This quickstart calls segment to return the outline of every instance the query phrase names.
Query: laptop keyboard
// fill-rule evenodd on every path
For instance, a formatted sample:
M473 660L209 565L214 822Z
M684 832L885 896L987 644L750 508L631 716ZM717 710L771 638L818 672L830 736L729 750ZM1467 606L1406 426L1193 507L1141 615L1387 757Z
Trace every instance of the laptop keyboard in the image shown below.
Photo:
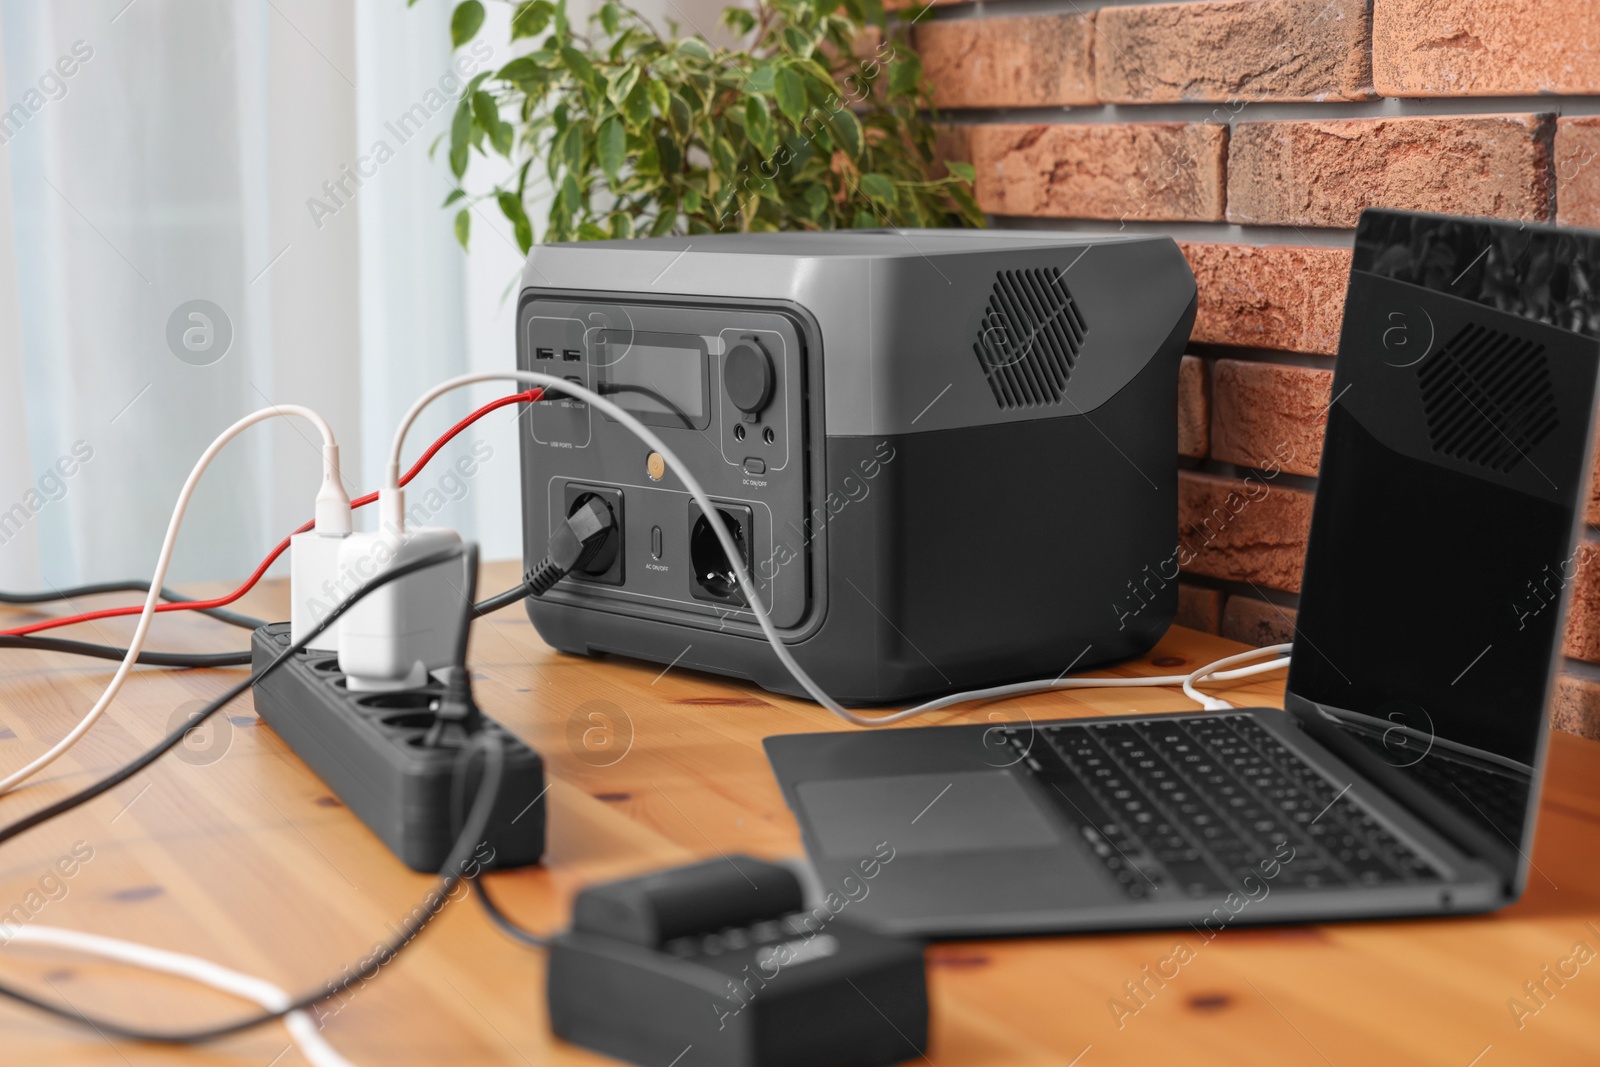
M1004 730L1009 743L1041 780L1060 812L1081 833L1130 898L1146 898L1158 886L1170 886L1193 898L1239 891L1246 876L1280 887L1368 886L1436 880L1438 876L1427 862L1246 713L1208 716L1175 716L1139 721L1072 723Z

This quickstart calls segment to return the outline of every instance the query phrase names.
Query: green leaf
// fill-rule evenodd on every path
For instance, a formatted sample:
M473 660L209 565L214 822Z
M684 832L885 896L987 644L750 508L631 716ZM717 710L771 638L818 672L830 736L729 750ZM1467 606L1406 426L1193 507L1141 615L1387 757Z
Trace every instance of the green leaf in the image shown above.
M814 40L797 28L789 26L782 29L781 36L787 51L791 54L802 57L809 57L814 49Z
M466 196L465 190L460 188L456 188L449 193L441 205L443 207L447 207Z
M862 152L863 134L861 125L855 114L849 108L839 110L833 115L829 125L839 140L840 146L853 158L859 158Z
M650 138L642 148L637 150L634 156L631 177L628 184L641 190L654 189L659 183L661 177L660 162L656 141Z
M665 135L657 135L655 140L659 165L661 174L665 176L675 175L681 171L683 166L683 154L677 142L672 138Z
M771 157L776 148L776 134L766 101L758 96L750 96L746 102L746 133L764 157Z
M469 98L464 97L457 108L452 121L449 160L451 171L458 180L464 175L468 161L468 148L473 125Z
M651 103L646 86L642 84L636 84L621 105L621 110L631 129L637 132L643 131L651 121Z
M640 71L637 66L628 66L614 73L608 80L607 95L611 102L619 108L632 90L639 79Z
M473 116L477 125L486 131L493 131L500 123L498 105L495 100L488 92L479 91L472 93L471 100Z
M799 126L808 109L804 83L799 75L792 69L786 67L777 71L775 78L775 88L777 101L781 111L795 126Z
M457 241L463 249L467 249L469 244L471 218L469 209L461 208L454 218L454 231Z
M948 172L955 177L971 186L975 181L976 173L975 168L971 163L959 161L948 161L945 165Z
M511 61L504 66L494 76L499 80L511 82L526 82L543 80L543 69L539 63L530 56L522 56Z
M754 13L739 7L728 7L723 12L720 18L720 22L737 36L743 36L751 32L756 27L756 19Z
M725 181L734 181L738 170L738 158L730 143L726 137L719 137L712 143L712 155L717 167Z
M609 2L602 5L598 15L598 19L608 36L616 36L619 26L619 9L615 3Z
M865 209L857 210L850 227L860 229L869 229L878 227L882 224L879 218L871 212Z
M544 30L552 18L554 5L545 0L532 0L519 6L511 21L511 40L515 41L522 38L536 36Z
M617 181L619 172L625 160L626 142L626 132L620 119L613 115L600 129L596 143L600 166L614 185Z
M745 91L763 95L771 94L774 90L777 67L769 63L760 63L745 81Z
M819 220L826 211L829 203L829 196L827 188L820 183L812 183L807 186L803 195L807 216L813 220Z
M521 201L511 192L501 191L496 198L503 214L513 225L518 244L525 255L530 249L532 242L532 231L531 224L526 215Z
M671 94L665 82L658 79L649 79L646 84L646 90L650 101L658 114L665 118L671 110Z
M883 205L891 207L895 204L896 192L893 181L885 175L877 173L871 173L863 176L860 183L861 191L871 199Z
M610 240L610 234L593 222L584 222L579 227L578 236L579 240Z
M664 204L649 231L649 237L660 237L669 234L675 226L677 219L677 212L675 207Z
M567 46L559 51L564 64L571 73L582 83L593 86L597 83L597 77L593 65L585 55L574 48Z
M608 222L610 230L610 236L617 239L627 239L633 237L633 229L631 217L624 211L613 211L608 218Z
M676 48L681 53L708 62L713 61L713 54L709 46L701 38L691 36L680 39L676 43Z
M491 142L498 153L509 159L512 151L515 134L514 127L508 122L499 122L490 133Z
M572 172L584 172L589 168L585 161L588 146L586 129L580 125L572 125L568 127L563 146L563 157L567 169Z
M451 34L453 47L458 48L472 39L482 26L485 16L484 8L480 0L463 0L453 11L451 19Z
M564 202L564 209L570 215L582 209L582 194L579 186L574 176L569 173L564 179L561 189L561 197Z
M922 76L922 68L920 60L914 54L904 53L904 58L895 62L890 65L890 80L889 89L890 95L914 95L919 89Z
M689 104L678 93L672 93L670 110L667 117L674 132L681 137L686 136L693 130L693 113Z

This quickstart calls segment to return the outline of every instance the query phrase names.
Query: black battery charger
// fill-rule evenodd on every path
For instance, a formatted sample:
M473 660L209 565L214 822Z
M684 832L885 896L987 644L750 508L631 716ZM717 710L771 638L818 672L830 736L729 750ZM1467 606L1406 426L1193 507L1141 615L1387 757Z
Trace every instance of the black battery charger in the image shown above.
M584 889L574 903L572 927L551 940L547 989L551 1029L564 1040L640 1065L688 1067L878 1067L922 1056L927 1044L928 1003L921 943L875 933L833 912L826 903L806 909L800 884L792 870L742 855L732 856Z

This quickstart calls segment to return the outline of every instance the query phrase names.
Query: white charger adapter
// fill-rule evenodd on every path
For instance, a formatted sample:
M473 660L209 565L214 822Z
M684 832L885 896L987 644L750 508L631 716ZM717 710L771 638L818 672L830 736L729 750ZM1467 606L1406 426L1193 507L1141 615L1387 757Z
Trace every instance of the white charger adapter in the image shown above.
M297 642L319 622L350 591L337 592L339 549L352 530L351 503L341 484L338 445L325 445L323 452L323 481L315 502L315 521L313 529L294 534L290 540L291 621L291 642ZM326 651L337 651L337 623L318 637L316 649Z
M432 672L452 664L465 594L458 561L449 560L383 586L352 607L337 624L339 665L349 690L373 692L412 689L426 684ZM343 581L353 580L356 587L395 566L459 545L462 541L456 531L442 527L407 528L394 518L404 505L401 490L380 491L380 530L349 535L339 543L338 568Z

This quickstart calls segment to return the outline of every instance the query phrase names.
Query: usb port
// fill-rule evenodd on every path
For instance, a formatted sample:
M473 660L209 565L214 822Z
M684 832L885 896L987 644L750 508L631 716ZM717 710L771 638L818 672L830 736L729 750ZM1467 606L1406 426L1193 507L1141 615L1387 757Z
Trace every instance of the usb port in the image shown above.
M575 349L565 349L563 352L563 360L570 362L577 362L582 360L582 351Z
M553 349L545 347L536 348L536 358L540 360L551 360L554 356Z

